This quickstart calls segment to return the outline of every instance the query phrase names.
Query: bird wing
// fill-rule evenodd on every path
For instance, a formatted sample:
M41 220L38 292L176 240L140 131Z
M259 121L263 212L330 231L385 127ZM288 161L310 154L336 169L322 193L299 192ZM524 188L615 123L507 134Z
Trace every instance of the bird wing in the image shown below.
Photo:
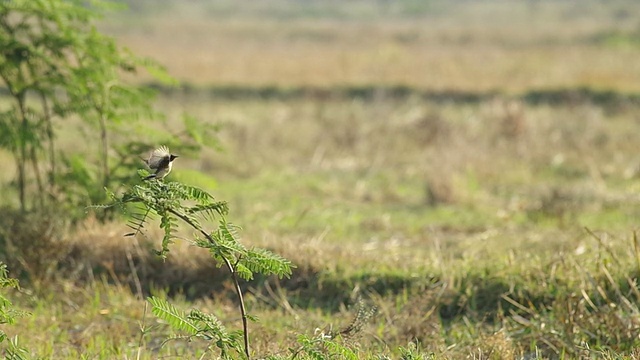
M157 169L165 159L169 159L170 158L170 154L169 149L165 146L161 146L153 151L147 163L150 169Z

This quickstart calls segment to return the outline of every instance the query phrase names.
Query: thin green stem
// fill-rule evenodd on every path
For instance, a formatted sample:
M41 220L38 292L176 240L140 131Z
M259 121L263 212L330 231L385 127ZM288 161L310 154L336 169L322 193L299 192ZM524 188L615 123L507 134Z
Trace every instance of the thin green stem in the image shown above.
M20 120L21 124L19 140L18 174L18 179L19 195L21 210L24 212L26 208L25 203L26 172L25 165L27 160L26 135L29 127L24 101L24 93L22 92L17 94L17 98L19 109Z
M230 272L232 277L239 302L239 308L241 313L243 326L243 332L245 355L248 360L250 360L249 341L248 323L245 304L243 295L235 268L232 264L229 259L221 255L222 258ZM199 232L211 242L215 244L215 240L207 233L194 223L187 217L172 209L168 209L169 212L178 217L184 221Z

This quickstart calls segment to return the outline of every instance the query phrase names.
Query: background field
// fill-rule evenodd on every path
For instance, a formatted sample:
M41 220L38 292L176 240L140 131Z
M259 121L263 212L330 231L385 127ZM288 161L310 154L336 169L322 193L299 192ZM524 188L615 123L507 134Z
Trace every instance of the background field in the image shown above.
M291 280L260 279L247 285L250 311L262 319L253 326L252 340L256 356L288 352L298 334L349 325L358 298L378 312L358 336L346 340L365 358L386 354L397 359L401 347L418 346L425 357L479 359L615 357L634 358L640 332L638 277L640 258L635 232L640 211L640 159L637 155L640 127L640 3L632 1L259 1L132 1L130 10L108 15L99 27L135 52L158 59L182 84L177 88L162 87L157 107L167 114L170 129L185 110L207 123L218 124L220 149L207 151L197 158L179 158L171 178L206 188L230 203L230 221L242 226L245 243L268 247L298 265ZM54 358L135 358L141 343L143 358L194 356L204 349L203 343L175 341L159 348L169 330L147 315L144 320L151 330L142 342L137 341L145 307L137 292L169 294L185 309L196 306L214 313L231 326L239 326L229 288L205 254L180 241L165 264L148 250L159 245L162 231L151 229L135 241L121 236L128 231L121 220L104 225L90 219L58 240L61 249L49 258L53 267L64 269L65 276L44 275L15 294L17 304L34 314L13 327L37 355ZM13 176L9 169L2 177L6 182Z

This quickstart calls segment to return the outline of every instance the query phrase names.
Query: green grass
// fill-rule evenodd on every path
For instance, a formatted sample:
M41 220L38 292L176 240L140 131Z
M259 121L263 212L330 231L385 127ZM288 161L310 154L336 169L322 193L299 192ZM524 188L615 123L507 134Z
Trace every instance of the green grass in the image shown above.
M546 357L604 354L612 358L631 354L635 344L635 307L640 298L635 290L638 262L632 236L637 217L634 148L625 141L637 126L632 109L620 109L611 123L598 106L585 101L574 107L521 104L519 112L511 116L493 102L452 105L406 99L349 102L341 98L318 104L312 99L209 101L163 98L162 105L170 110L187 106L210 121L223 123L220 135L225 151L205 153L201 159L181 158L170 178L197 183L231 204L230 220L241 226L246 243L266 247L292 260L298 267L291 280L258 279L249 285L248 307L261 318L252 335L255 354L286 353L286 347L294 347L297 332L312 335L315 328L347 326L355 300L361 296L380 311L353 343L359 344L361 356L396 354L417 338L425 353L435 353L437 358L455 358L469 354L507 358L538 352ZM141 250L121 235L129 231L118 223L104 226L94 224L70 236L73 251L59 259L63 265L73 261L82 271L67 267L62 273L72 278L60 292L41 285L33 296L18 296L17 305L34 313L14 327L35 353L50 358L74 358L80 353L92 358L136 357L144 304L127 287L136 284L125 256L134 254L145 292L164 287L182 308L205 307L231 326L238 326L227 284L203 254L181 242L163 265L147 249L159 246L160 231L146 229ZM205 344L173 341L160 350L161 339L170 335L168 328L147 317L154 330L143 337L142 358L161 356L196 356ZM523 132L514 136L504 132L510 121L524 121ZM598 231L598 237L591 236L584 227ZM37 329L48 336L30 337ZM574 311L567 321L565 311ZM584 128L585 115L591 126Z

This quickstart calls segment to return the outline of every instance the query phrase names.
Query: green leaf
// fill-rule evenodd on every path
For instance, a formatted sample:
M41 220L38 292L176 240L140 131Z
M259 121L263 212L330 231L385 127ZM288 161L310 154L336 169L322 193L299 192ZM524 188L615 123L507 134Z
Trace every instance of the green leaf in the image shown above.
M240 263L247 267L250 271L267 275L276 274L279 278L288 277L292 274L293 265L290 261L265 249L257 248L247 250L246 256L242 258Z
M236 262L236 258L246 255L246 248L237 239L235 233L235 227L231 224L227 223L223 217L219 222L220 224L216 232L212 233L211 237L215 242L209 247L210 251L214 256L226 258L232 262Z
M148 298L148 300L152 305L152 313L159 318L167 322L170 326L176 330L183 331L191 335L196 335L199 330L192 320L187 317L185 313L179 310L174 306L163 299L153 296Z
M164 213L160 213L161 217L160 221L160 227L164 230L164 234L162 242L162 249L160 254L164 259L169 251L169 245L172 244L175 237L173 234L177 226L176 219L166 212L162 212Z
M196 205L186 210L191 214L201 213L205 215L205 217L212 219L218 216L224 216L228 211L228 207L227 203L222 201L214 202L213 203Z
M156 61L150 58L137 58L136 63L143 67L147 72L157 80L166 85L174 85L174 86L179 84L178 80L173 77L167 72L165 67Z
M238 263L235 268L235 271L238 276L243 279L248 281L253 279L253 272L247 267L241 263Z
M200 332L209 334L212 337L220 338L224 339L228 337L228 334L226 329L220 321L213 315L204 313L198 309L192 309L188 316L189 320L195 323L202 323L204 326L201 327Z
M15 337L9 340L9 345L6 350L5 359L12 360L27 360L29 357L29 352L19 344L19 337L16 335Z

